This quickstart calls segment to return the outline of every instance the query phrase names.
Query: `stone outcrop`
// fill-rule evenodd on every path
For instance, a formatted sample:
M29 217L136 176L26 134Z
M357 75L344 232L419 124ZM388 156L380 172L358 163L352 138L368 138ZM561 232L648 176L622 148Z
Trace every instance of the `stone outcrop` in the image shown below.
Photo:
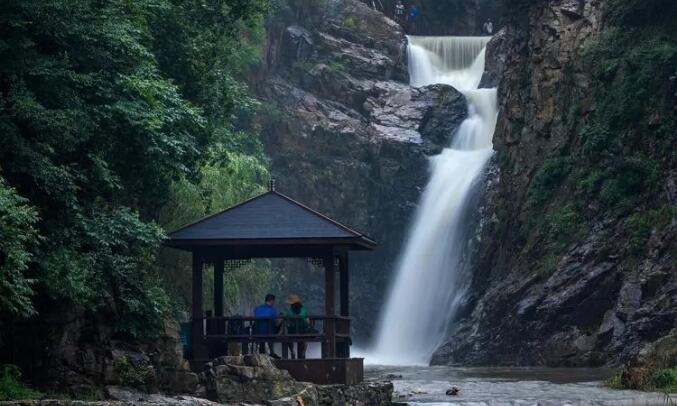
M93 316L83 311L55 308L52 312L43 314L42 318L34 322L14 325L9 328L15 329L14 339L21 339L22 343L2 342L2 350L11 352L16 348L34 348L33 352L14 352L12 361L23 368L25 374L46 389L76 397L85 396L102 396L100 388L111 385L134 385L148 391L164 390L189 393L197 381L197 376L189 371L187 363L184 359L179 341L178 326L172 321L166 321L158 336L149 340L133 340L116 334L108 315L104 313ZM34 364L36 359L43 360L41 364Z
M455 129L466 116L466 102L461 94L449 86L434 86L418 89L409 87L406 63L406 41L399 25L358 0L329 0L310 8L282 10L269 23L266 68L252 84L265 104L260 116L266 153L271 158L271 170L280 190L342 222L368 234L379 243L378 251L365 255L354 255L351 261L351 293L355 320L353 326L358 340L367 338L373 331L389 280L411 216L428 177L428 156L437 153L449 143ZM285 269L286 281L283 291L295 291L301 293L307 306L314 312L323 310L323 272L314 272L311 266L290 262L277 262L276 267Z
M135 405L154 405L159 404L181 406L240 405L293 406L387 406L391 404L393 385L388 382L372 382L355 385L318 385L295 381L286 370L277 369L269 356L260 354L240 356L225 356L217 358L206 364L204 372L199 373L199 382L193 386L193 379L187 375L182 378L188 382L181 383L177 380L178 387L192 389L173 395L113 385L105 387L100 396L104 401L88 401L61 399L28 400L22 401L0 402L0 405L25 406L63 406L78 405L82 406Z
M260 403L286 398L294 399L301 398L305 404L318 405L318 395L314 385L296 382L287 371L276 368L273 364L271 358L265 355L256 354L244 356L226 356L217 358L208 364L201 376L207 395L222 403L237 403L241 402Z
M543 237L528 227L530 221L539 215L529 203L528 191L535 174L547 158L566 150L573 155L581 154L580 129L595 108L587 66L581 66L583 49L600 33L603 1L548 0L530 3L525 20L512 22L490 42L487 52L488 61L484 84L499 86L500 114L494 141L496 157L490 178L491 186L484 204L485 224L482 229L469 299L450 332L450 339L433 355L434 364L490 364L566 366L613 365L639 358L658 341L677 333L677 278L674 267L677 226L675 222L654 230L638 262L623 254L629 235L622 220L602 216L592 221L552 264L548 272L540 270L536 256ZM667 172L666 190L670 190L670 176ZM572 105L580 106L573 115Z

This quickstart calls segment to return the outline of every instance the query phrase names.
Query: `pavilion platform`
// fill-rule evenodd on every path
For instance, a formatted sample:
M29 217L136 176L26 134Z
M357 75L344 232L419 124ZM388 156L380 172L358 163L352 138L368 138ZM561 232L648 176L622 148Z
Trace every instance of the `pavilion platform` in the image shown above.
M351 332L349 281L349 252L357 250L373 250L377 245L372 239L276 191L272 181L269 191L235 206L205 218L172 232L164 242L166 246L192 252L192 306L190 363L194 371L201 371L205 362L214 357L235 352L246 353L257 351L259 346L265 343L282 343L282 359L275 361L279 368L288 370L295 379L320 384L357 384L363 381L363 358L350 358ZM224 316L224 278L225 264L234 261L249 261L257 258L302 258L322 265L325 275L325 299L324 314L308 317L310 330L302 334L289 334L287 327L291 318L282 317L270 318L231 316ZM206 264L212 264L214 271L213 314L206 315L203 309L203 272ZM291 359L289 347L298 342L321 343L321 359ZM256 335L255 323L271 323L277 333L269 335ZM336 306L337 289L339 306L338 312Z

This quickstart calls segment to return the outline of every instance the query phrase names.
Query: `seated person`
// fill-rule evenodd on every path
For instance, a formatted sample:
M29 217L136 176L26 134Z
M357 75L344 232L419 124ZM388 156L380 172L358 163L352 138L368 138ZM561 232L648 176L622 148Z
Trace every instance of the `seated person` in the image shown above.
M301 302L300 297L295 294L290 294L288 297L287 302L290 306L284 315L288 318L288 333L293 335L296 334L306 334L310 331L309 326L307 309L305 307ZM305 359L305 355L307 348L307 342L298 341L297 344L297 349L298 359Z
M273 335L277 333L279 323L277 319L278 314L274 306L275 300L275 296L271 294L267 294L265 298L265 303L260 305L255 308L254 315L256 317L268 318L268 320L256 320L254 327L254 335ZM274 351L274 342L269 340L268 345L271 357L278 359L279 357ZM265 354L265 342L261 342L259 345L259 352Z

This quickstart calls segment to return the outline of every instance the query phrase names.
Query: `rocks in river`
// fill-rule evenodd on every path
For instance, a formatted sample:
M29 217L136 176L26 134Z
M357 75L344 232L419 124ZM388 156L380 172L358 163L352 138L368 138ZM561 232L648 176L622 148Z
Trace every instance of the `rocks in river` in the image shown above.
M446 391L445 394L448 396L457 396L460 394L460 390L459 388L454 386Z

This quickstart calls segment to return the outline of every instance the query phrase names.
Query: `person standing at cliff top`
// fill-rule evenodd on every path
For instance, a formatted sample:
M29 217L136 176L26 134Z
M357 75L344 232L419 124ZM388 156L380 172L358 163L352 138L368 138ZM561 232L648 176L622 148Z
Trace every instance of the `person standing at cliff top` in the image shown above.
M405 13L405 7L402 1L403 0L398 0L395 6L395 19L399 22L403 21Z
M419 10L415 4L412 4L410 7L409 12L407 16L409 24L409 29L410 33L415 34L416 32L416 22L420 13Z
M493 24L490 19L489 17L483 25L483 30L485 34L492 35L493 33Z

